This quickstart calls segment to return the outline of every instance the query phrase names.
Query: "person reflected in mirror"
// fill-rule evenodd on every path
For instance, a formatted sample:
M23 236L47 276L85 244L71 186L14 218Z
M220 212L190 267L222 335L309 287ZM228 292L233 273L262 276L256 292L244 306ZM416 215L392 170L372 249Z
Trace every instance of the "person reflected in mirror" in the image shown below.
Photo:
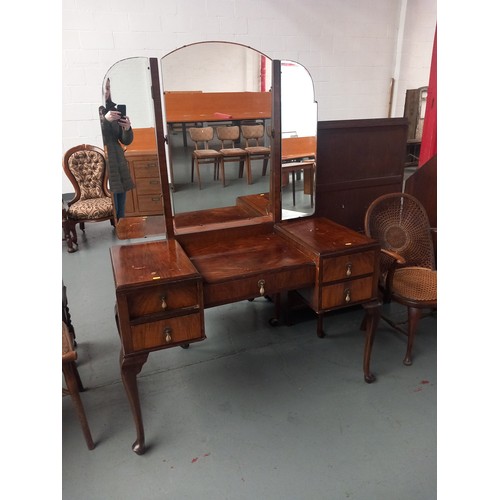
M131 144L134 136L130 120L128 116L124 116L117 110L116 105L111 98L110 79L106 78L103 92L105 106L99 106L99 112L104 148L106 152L109 180L109 189L113 193L117 223L125 215L126 193L135 187L130 172L127 160L126 160L123 147Z

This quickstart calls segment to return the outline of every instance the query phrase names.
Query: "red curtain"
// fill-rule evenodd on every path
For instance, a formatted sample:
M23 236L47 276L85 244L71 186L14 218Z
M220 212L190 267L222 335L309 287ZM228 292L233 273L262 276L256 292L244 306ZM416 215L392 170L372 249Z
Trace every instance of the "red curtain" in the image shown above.
M433 48L427 97L425 116L424 121L419 159L419 167L426 163L430 159L437 154L437 28L436 26Z

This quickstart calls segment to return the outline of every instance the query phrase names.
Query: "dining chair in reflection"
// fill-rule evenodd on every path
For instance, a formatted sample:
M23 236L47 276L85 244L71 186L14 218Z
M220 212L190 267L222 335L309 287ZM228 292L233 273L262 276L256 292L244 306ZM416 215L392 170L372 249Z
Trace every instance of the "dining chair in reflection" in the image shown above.
M239 166L238 178L242 178L245 165L247 161L248 154L246 150L236 146L236 142L240 140L240 128L236 124L231 126L220 126L216 128L216 134L221 143L221 147L219 151L221 155L219 164L223 187L226 187L225 178L225 165L228 163L238 162ZM247 168L247 180L248 184L252 184L251 169Z
M247 171L251 172L251 161L263 160L262 172L262 176L266 175L267 167L270 156L271 148L264 145L264 126L260 123L255 125L242 125L241 130L242 136L245 142L245 149L248 153L247 160Z
M201 189L201 184L200 165L214 165L214 181L217 178L219 163L221 157L221 153L210 146L209 142L213 140L214 136L214 128L209 126L207 127L192 127L188 129L189 135L195 146L192 153L191 168L191 182L194 182L194 168L196 164L196 170L199 189Z

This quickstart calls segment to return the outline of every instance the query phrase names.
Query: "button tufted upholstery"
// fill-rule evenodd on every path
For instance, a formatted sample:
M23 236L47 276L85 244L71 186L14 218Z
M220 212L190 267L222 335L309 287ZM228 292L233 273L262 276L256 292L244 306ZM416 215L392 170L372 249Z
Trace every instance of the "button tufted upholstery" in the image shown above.
M76 251L72 244L77 244L76 226L78 222L83 232L85 228L84 223L108 220L114 225L114 209L111 194L107 187L107 175L105 155L103 150L95 146L83 144L72 148L65 153L63 160L63 169L75 189L75 197L67 203L67 208L63 208L63 227L68 247L68 252Z

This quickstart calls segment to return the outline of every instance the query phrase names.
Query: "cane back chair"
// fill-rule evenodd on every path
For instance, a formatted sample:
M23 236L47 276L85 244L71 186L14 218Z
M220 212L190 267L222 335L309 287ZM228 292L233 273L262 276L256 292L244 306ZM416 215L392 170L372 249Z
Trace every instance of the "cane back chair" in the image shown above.
M366 211L364 225L366 235L378 241L381 246L381 254L380 283L385 303L393 300L405 306L408 311L408 326L406 331L386 317L382 316L390 325L408 335L406 354L403 361L405 365L412 365L412 350L418 324L424 310L434 310L437 306L437 275L431 230L427 214L419 201L414 197L405 193L390 193L382 196L373 201Z

